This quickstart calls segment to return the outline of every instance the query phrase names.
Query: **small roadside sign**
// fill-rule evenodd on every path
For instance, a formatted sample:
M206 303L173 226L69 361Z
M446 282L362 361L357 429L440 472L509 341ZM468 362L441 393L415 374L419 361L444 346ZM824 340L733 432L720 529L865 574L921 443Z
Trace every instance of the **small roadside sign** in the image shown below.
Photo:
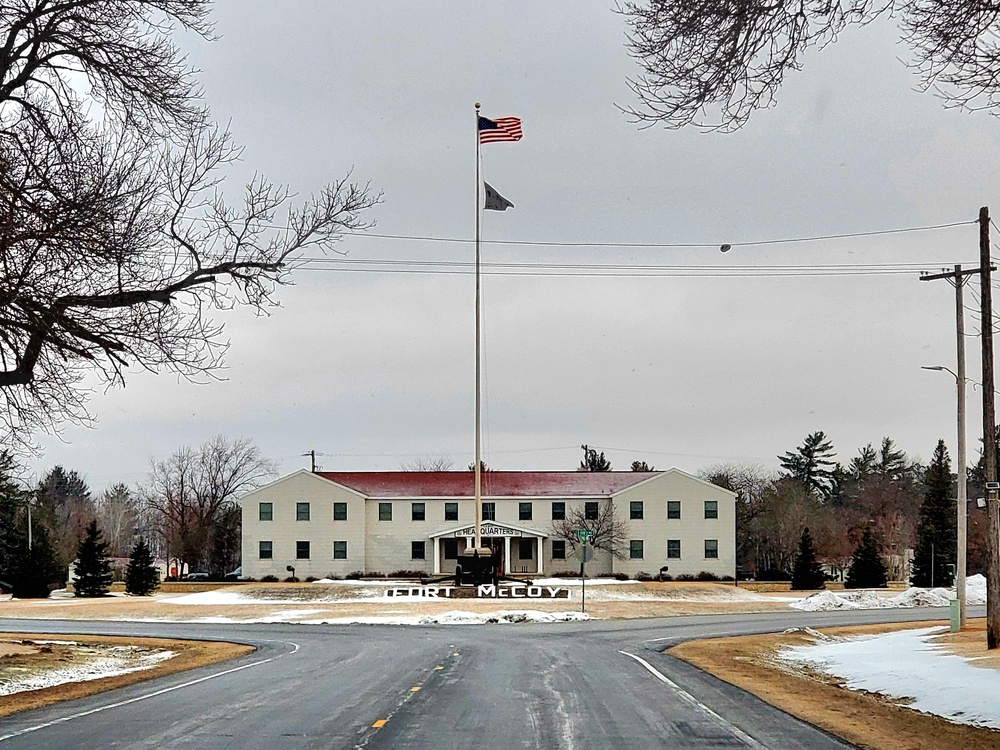
M583 563L592 561L594 556L594 549L591 545L584 543L578 547L575 553L577 558Z

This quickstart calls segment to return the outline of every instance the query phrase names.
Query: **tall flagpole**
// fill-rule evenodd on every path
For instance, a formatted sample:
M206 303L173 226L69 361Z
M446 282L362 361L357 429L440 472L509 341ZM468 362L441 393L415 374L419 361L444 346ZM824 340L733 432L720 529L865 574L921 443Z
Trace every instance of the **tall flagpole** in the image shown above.
M481 183L480 167L481 153L479 122L480 103L476 101L476 226L475 249L475 383L475 450L474 479L475 515L474 520L475 548L481 548L481 532L480 525L482 503L481 490L481 379L480 282L481 230L481 207L480 203Z

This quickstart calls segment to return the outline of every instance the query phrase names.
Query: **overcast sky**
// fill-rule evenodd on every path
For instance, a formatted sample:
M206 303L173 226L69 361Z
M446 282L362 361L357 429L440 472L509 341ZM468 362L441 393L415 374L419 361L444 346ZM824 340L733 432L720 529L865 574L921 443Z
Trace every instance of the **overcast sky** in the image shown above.
M484 215L485 263L540 264L528 274L484 278L485 458L494 469L574 469L585 443L604 451L618 470L637 460L693 472L719 462L752 462L771 467L811 431L825 430L845 463L865 444L889 435L912 456L928 458L940 436L955 446L954 379L920 365L955 365L954 290L945 282L919 283L917 270L978 261L977 209L996 203L1000 124L994 116L947 111L898 60L907 54L891 21L844 32L837 44L807 54L803 71L789 75L774 109L759 112L736 134L637 128L618 108L635 103L625 80L639 71L626 52L624 19L600 3L558 2L508 4L220 0L214 13L219 41L179 40L198 69L212 111L247 149L227 183L232 195L256 171L305 195L349 170L385 195L371 215L377 234L472 240L475 226L475 101L486 117L520 116L523 141L483 146L484 177L516 207ZM223 315L232 344L223 381L193 385L168 374L132 376L125 389L93 394L96 429L68 428L31 467L39 475L57 463L81 472L96 491L116 481L139 484L150 460L218 434L249 437L287 473L309 465L301 454L314 448L326 470L392 470L421 457L448 456L462 469L473 456L473 277L465 273L412 273L413 269L468 271L472 244L352 235L341 243L348 262L296 273L296 285L279 293L283 307L264 320L239 312ZM904 274L760 276L758 267L912 264ZM965 222L964 227L813 242L739 246L750 242ZM979 449L981 391L969 390L970 454ZM978 338L969 336L969 376L979 380ZM629 248L628 243L703 244L701 248ZM579 243L565 246L503 245L503 241ZM660 266L656 276L636 276L635 266ZM579 276L587 264L600 265L602 276Z

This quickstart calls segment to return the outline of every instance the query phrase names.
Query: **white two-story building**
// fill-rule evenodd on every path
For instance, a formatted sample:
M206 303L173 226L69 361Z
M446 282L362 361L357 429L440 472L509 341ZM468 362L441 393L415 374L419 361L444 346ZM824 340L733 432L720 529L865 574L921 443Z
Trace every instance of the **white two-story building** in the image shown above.
M242 496L242 568L244 576L258 579L267 575L287 577L287 566L294 566L297 578L343 576L353 572L390 574L400 571L420 571L428 575L453 573L460 550L474 545L474 481L473 472L312 472L302 470ZM676 469L660 472L485 472L482 479L482 541L497 552L505 575L542 575L580 569L571 544L552 532L576 511L586 519L595 518L610 504L627 529L620 559L598 549L587 575L657 573L666 566L670 575L710 572L720 577L735 575L735 494Z

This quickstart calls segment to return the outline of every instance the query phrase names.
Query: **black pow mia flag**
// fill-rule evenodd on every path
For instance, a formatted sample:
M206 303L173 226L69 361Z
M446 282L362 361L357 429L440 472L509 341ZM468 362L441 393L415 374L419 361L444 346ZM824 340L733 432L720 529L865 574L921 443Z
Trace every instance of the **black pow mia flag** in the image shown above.
M509 207L514 207L514 204L501 195L487 183L484 180L485 194L484 210L491 210L504 211Z

